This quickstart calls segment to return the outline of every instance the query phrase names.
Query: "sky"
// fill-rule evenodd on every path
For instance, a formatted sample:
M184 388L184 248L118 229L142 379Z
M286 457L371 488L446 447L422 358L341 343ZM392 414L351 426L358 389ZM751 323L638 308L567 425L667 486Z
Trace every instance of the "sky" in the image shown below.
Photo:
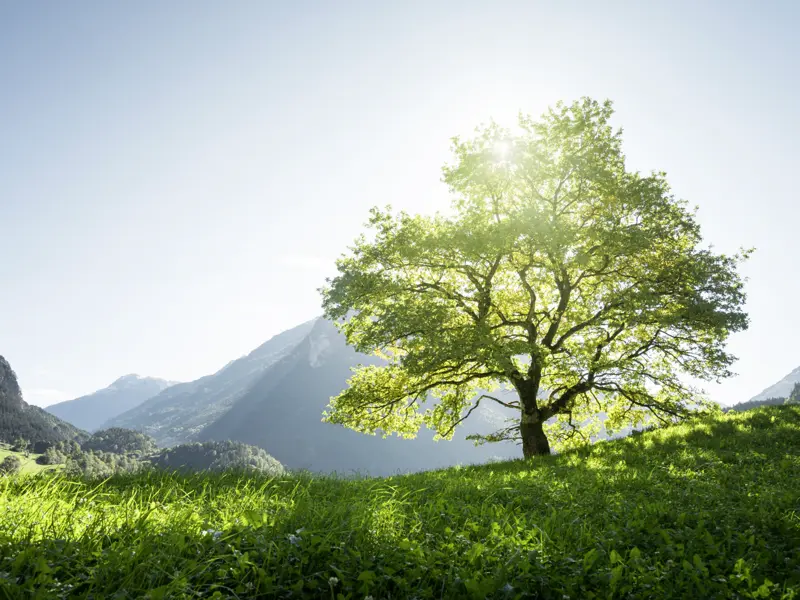
M724 405L746 400L800 365L800 280L798 276L800 204L793 175L800 164L798 84L800 2L680 2L507 1L295 2L181 0L122 2L0 1L0 351L16 370L26 401L42 406L92 392L131 372L185 382L213 372L275 335L321 313L318 289L334 271L333 262L361 231L371 206L391 204L396 210L431 211L449 204L440 169L450 158L450 138L491 119L511 126L518 111L539 116L549 105L586 96L613 100L630 169L666 171L675 195L696 206L706 241L723 253L754 246L757 250L745 267L751 328L729 340L739 376L707 390Z

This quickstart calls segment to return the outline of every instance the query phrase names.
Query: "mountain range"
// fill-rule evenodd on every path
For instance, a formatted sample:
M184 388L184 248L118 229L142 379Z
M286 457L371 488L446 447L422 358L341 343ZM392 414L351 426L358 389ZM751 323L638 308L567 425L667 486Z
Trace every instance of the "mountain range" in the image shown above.
M201 430L213 422L235 404L264 373L282 358L291 352L309 333L313 327L315 321L309 321L273 337L247 355L231 362L217 372L191 382L178 384L165 389L132 409L108 420L102 427L121 427L140 430L154 437L160 446L169 446L194 440Z
M90 430L121 427L150 434L162 448L192 442L232 440L261 447L288 468L327 472L362 472L378 475L484 462L493 458L504 459L521 457L519 446L509 442L476 446L465 438L471 434L487 434L503 427L509 419L517 417L516 412L492 403L481 405L460 427L451 441L434 441L432 432L424 428L415 440L364 435L340 426L321 422L322 414L331 398L344 389L352 368L360 364L379 364L381 359L357 353L329 321L318 318L276 335L245 356L231 362L218 371L191 382L175 384L164 380L131 375L120 378L107 388L81 398L51 406L47 410L79 427ZM800 376L800 367L753 399L787 396Z
M95 431L106 421L138 406L143 402L176 383L157 378L147 377L132 374L123 376L107 387L85 396L51 405L46 407L46 411L82 429L89 431Z
M338 425L321 422L322 414L330 398L344 389L353 367L359 364L377 364L377 358L356 353L345 341L333 324L323 319L315 319L275 336L246 356L232 362L216 373L194 381L169 387L134 408L107 421L102 427L123 427L142 431L154 437L159 445L166 446L195 441L234 440L262 447L288 468L328 472L361 472L377 475L481 462L494 458L520 457L520 447L508 442L477 447L464 437L471 433L487 434L501 427L511 414L489 406L480 406L451 441L433 441L433 432L424 430L413 440L364 435Z

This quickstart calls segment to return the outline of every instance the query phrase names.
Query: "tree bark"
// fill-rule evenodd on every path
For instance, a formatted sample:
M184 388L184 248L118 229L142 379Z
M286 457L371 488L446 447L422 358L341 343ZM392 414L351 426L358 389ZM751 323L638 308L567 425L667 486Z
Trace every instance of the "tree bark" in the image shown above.
M549 455L551 452L548 439L543 429L543 422L535 416L523 413L520 425L520 431L522 439L523 451L524 458L529 458L540 455Z
M541 377L541 369L537 368L532 371L533 377L516 381L515 386L520 397L521 410L520 425L520 434L522 439L523 453L525 459L540 455L547 455L551 453L549 442L543 429L544 417L538 406L538 394Z

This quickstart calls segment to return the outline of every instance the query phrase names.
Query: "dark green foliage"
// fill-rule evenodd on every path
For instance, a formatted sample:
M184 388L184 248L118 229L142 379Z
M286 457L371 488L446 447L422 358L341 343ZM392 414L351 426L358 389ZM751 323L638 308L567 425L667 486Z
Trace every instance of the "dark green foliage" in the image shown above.
M69 455L81 451L81 444L79 440L62 440L57 442L36 442L33 446L33 450L34 454L44 454L50 448L54 448L63 454Z
M22 461L18 456L14 455L9 455L4 458L2 462L0 462L0 473L5 475L12 474L19 472L22 466Z
M100 451L91 451L77 453L67 458L64 471L71 476L82 476L88 478L104 478L119 473L134 473L143 469L145 465L134 456Z
M185 444L162 450L159 454L151 458L150 462L155 466L166 469L183 471L192 470L203 470L220 471L232 469L255 471L269 475L283 474L283 468L280 463L260 448L233 441L223 441Z
M76 453L81 451L81 445L79 441L75 440L62 440L64 441L52 442L38 442L33 445L33 452L37 454L45 454L50 448L66 456Z
M83 450L91 450L139 456L144 456L155 452L157 448L155 441L152 437L140 432L118 427L97 431L81 445Z
M41 454L36 461L39 464L46 465L65 464L69 457L78 455L82 452L80 444L73 440L69 440L47 445L43 450L39 450L38 453Z
M21 409L13 409L0 405L0 442L12 443L20 436L34 445L38 442L55 442L70 439L84 439L89 436L83 432L64 422L35 406L26 405Z
M68 458L68 455L63 454L53 447L50 447L36 459L37 464L44 465L49 465L64 464Z
M30 448L31 444L26 440L22 438L17 438L13 443L11 448L14 452L18 452L28 454L30 453Z
M92 478L107 477L116 473L130 473L139 471L147 466L141 459L145 456L157 450L155 443L149 436L135 431L118 428L109 428L95 433L80 445L73 441L60 442L48 445L43 454L36 460L40 464L65 464L67 474Z
M0 588L0 598L305 598L362 600L366 598L495 600L546 599L796 599L800 597L800 527L797 516L800 469L800 407L784 406L711 417L551 457L379 479L344 479L290 475L274 478L238 473L180 475L149 470L135 475L118 475L101 484L59 477L12 478L0 484Z
M74 442L61 442L48 445L36 462L43 465L65 464L65 472L71 476L78 476L91 479L102 478L121 473L133 473L153 467L169 470L189 471L202 470L222 471L227 470L244 470L274 475L283 474L283 468L279 462L267 454L263 449L236 442L212 442L187 444L166 449L156 454L151 453L157 450L152 438L141 433L120 428L114 428L96 433L81 446Z

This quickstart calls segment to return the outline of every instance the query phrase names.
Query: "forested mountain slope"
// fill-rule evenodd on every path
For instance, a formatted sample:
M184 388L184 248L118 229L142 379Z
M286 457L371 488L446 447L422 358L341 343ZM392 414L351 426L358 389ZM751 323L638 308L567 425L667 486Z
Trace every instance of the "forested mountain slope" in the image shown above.
M231 362L217 372L194 381L172 386L134 408L104 423L102 427L121 427L143 431L154 437L160 445L167 446L191 441L196 434L230 408L267 369L293 350L313 326L313 320L273 337L247 355Z
M0 442L12 443L21 438L31 444L46 442L54 442L88 437L86 433L50 414L36 406L28 405L23 399L21 390L16 375L8 361L0 355Z
M508 410L491 404L483 405L465 422L452 441L433 442L431 432L424 430L416 440L406 440L361 434L337 425L321 422L322 414L330 398L345 388L353 366L360 364L378 364L378 358L358 354L346 344L343 337L329 321L319 319L306 337L292 352L270 368L228 411L198 434L198 440L235 440L263 447L286 467L308 469L316 471L363 471L374 475L483 462L493 457L510 458L520 456L519 446L508 442L477 447L464 437L470 433L488 434L503 426L505 418L513 415Z

